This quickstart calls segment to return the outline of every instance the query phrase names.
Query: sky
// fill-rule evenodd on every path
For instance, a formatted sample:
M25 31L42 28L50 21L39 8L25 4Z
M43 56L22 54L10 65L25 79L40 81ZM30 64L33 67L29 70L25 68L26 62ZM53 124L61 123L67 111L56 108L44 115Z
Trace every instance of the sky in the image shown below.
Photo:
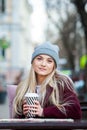
M31 24L32 28L31 33L31 37L33 42L43 42L44 38L44 33L43 33L45 29L46 23L46 14L45 13L43 0L30 0L28 1L32 4L33 8L33 12L31 16Z

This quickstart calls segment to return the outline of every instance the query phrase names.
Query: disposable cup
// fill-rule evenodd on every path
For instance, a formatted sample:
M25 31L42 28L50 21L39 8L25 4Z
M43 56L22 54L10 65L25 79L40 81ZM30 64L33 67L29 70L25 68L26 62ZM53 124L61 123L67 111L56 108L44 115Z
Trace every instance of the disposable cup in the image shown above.
M25 98L28 104L30 105L34 105L34 102L39 100L39 95L36 93L26 93L25 96ZM32 112L30 111L29 111L26 117L27 118L31 117L35 117L35 115L30 113Z

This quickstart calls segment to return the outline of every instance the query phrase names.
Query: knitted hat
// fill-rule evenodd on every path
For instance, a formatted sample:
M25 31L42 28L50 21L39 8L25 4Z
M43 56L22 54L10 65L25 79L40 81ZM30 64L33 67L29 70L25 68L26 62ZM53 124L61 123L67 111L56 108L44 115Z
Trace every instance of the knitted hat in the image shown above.
M59 49L57 45L54 45L49 42L45 42L45 43L39 45L35 48L33 54L32 55L31 64L32 62L36 56L40 55L41 54L45 54L51 56L54 60L56 64L56 68L58 66L59 58L59 54L58 53Z

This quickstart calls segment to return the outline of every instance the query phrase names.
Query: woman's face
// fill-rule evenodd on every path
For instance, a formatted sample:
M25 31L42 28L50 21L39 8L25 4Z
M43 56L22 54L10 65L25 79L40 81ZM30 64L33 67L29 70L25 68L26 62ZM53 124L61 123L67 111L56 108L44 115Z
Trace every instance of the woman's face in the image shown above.
M49 56L47 55L42 55L42 54L38 56L33 60L33 64L32 64L35 72L36 72L37 75L43 76L47 76L48 75L53 71L55 64L54 60Z

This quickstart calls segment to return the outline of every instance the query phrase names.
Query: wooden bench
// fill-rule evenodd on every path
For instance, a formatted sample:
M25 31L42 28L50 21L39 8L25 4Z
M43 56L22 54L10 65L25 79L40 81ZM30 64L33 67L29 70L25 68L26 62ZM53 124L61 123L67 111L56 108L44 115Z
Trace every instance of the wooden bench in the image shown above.
M81 108L82 111L87 111L87 101L82 101L80 102Z
M36 122L35 120L33 121L34 120L30 121L26 121L26 120L24 121L23 119L23 121L19 119L19 122L18 120L16 121L12 119L11 118L9 122L9 118L8 120L4 120L2 121L1 119L0 124L0 128L1 130L4 129L13 129L28 130L67 130L76 129L74 130L79 129L81 130L85 129L87 130L87 121L82 120L72 121L66 120L68 121L64 120L60 121L61 119L58 121L58 119L52 120L51 118L48 122L45 118L45 120L44 122L42 118L39 122L36 118Z
M80 102L82 113L82 119L87 120L87 101L82 101Z

